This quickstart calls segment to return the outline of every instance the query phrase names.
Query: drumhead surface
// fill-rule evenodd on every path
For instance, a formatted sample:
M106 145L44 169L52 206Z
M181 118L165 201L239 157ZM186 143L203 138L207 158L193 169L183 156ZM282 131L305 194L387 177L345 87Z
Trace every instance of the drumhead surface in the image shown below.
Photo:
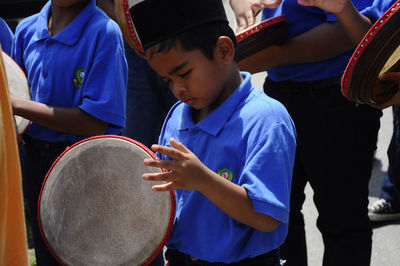
M398 26L400 22L400 3L398 0L395 4L385 12L381 18L377 20L364 37L353 54L342 77L342 92L345 97L352 101L359 103L364 103L372 105L379 105L385 103L395 94L398 89L397 83L393 82L381 82L378 78L381 74L392 71L395 72L400 71L400 29Z
M163 247L172 227L175 208L175 201L173 192L155 192L151 190L152 186L160 182L145 181L141 178L144 172L161 172L160 169L145 166L142 161L146 158L156 157L151 151L139 143L124 137L112 136L99 136L82 141L67 149L55 162L46 177L39 200L39 210L40 224L43 235L50 249L62 263L69 265L139 265L149 263Z
M27 99L31 99L29 88L25 74L15 61L8 56L5 52L2 52L3 60L4 60L7 77L9 89L14 95ZM17 129L19 134L22 134L27 128L30 122L30 121L22 117L18 116L14 116L16 123Z

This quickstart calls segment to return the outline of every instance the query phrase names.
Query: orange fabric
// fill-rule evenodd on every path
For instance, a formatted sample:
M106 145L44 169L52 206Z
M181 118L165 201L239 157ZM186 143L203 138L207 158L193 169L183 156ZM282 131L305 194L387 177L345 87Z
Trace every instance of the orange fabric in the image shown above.
M27 243L26 235L24 209L22 191L22 184L21 175L14 124L9 98L8 87L3 60L0 53L0 266L24 266L28 265Z

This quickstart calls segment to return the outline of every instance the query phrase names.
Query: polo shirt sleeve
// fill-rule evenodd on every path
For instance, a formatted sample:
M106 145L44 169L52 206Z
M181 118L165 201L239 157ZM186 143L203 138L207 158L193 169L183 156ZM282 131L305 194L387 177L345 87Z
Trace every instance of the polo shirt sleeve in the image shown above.
M3 51L9 55L11 54L11 49L13 41L13 34L11 30L8 26L6 22L1 18L0 19L0 40L1 46Z
M108 123L114 127L121 128L125 126L125 103L127 80L127 65L124 52L124 47L121 33L115 22L110 19L97 43L97 50L90 68L85 74L82 97L82 102L79 108L99 119Z
M239 180L239 185L245 188L256 212L262 213L272 217L284 223L288 223L289 217L289 208L291 183L295 152L296 139L294 127L279 122L271 127L267 131L257 135L259 139L257 145L249 145L248 158L246 162Z

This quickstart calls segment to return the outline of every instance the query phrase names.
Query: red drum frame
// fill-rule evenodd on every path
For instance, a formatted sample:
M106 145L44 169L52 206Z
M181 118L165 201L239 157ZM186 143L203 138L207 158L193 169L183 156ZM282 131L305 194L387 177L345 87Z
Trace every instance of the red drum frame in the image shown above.
M264 20L242 31L237 33L236 36L238 43L237 56L238 62L250 56L271 45L275 45L282 44L287 38L288 29L287 28L287 20L284 14L279 16Z
M397 83L391 82L383 82L378 79L381 74L388 72L396 72L400 70L400 11L400 1L396 1L373 25L366 34L358 45L347 65L346 69L342 77L341 86L342 94L349 100L358 103L367 104L378 107L386 102L395 94L398 89Z

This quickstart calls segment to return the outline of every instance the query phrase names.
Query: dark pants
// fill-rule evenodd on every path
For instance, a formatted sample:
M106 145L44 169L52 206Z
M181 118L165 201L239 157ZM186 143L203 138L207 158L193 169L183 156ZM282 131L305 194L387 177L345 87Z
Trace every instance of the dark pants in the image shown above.
M389 164L387 175L384 180L382 187L382 193L381 197L391 200L393 206L396 210L400 210L400 148L400 106L393 106L393 132L390 144L387 153Z
M308 181L314 192L313 199L318 212L317 226L322 235L324 246L323 266L349 265L366 266L370 264L370 260L372 240L372 231L367 213L368 199L368 186L372 167L372 163L382 112L365 105L357 105L347 101L340 91L340 77L320 81L302 82L285 81L281 82L274 82L267 78L263 88L266 94L278 100L284 104L294 121L297 132L297 145L292 184L289 229L287 238L281 249L281 258L288 261L285 266L294 265L298 266L307 265L307 252L303 214L301 212L305 197L304 189Z
M191 256L172 249L168 249L166 253L166 257L169 266L208 266L206 265L215 266L222 266L226 265L237 266L280 266L279 249L273 250L265 254L260 255L256 257L242 260L238 262L228 264L224 263L212 263L194 258Z
M23 186L23 191L25 200L29 209L35 252L37 265L40 266L45 266L60 265L48 249L41 235L38 223L38 217L37 213L38 207L38 200L42 184L48 171L56 158L61 154L70 143L51 143L38 140L25 136L21 147Z

